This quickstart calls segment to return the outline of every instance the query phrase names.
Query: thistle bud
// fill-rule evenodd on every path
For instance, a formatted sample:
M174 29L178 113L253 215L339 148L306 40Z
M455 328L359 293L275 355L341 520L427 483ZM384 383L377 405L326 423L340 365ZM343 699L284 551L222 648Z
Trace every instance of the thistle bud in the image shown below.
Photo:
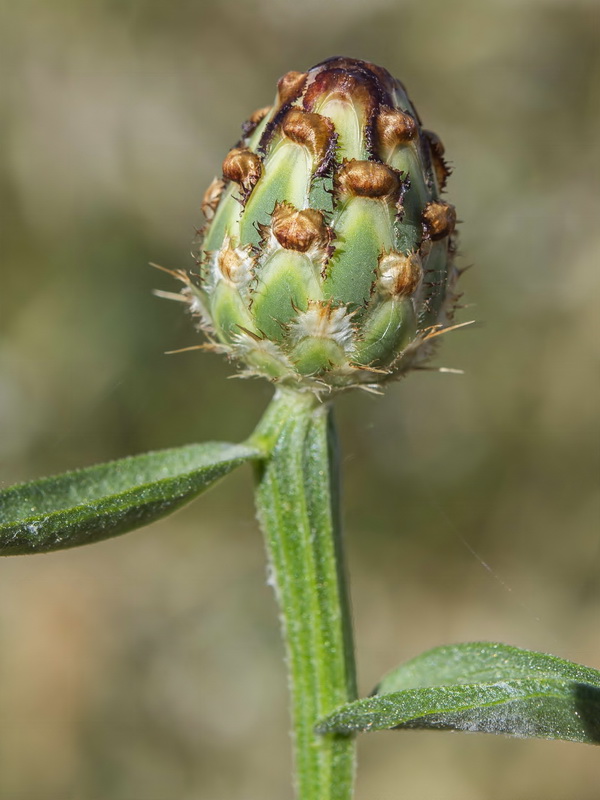
M318 392L354 387L374 388L420 364L431 353L434 337L451 319L453 303L455 207L439 198L449 173L438 136L424 130L402 84L383 69L366 62L339 57L323 62L305 73L291 71L280 79L274 105L255 112L242 127L243 136L224 158L221 175L212 182L201 205L207 222L201 233L197 276L186 278L185 296L214 347L245 364L247 374L261 375L290 387Z

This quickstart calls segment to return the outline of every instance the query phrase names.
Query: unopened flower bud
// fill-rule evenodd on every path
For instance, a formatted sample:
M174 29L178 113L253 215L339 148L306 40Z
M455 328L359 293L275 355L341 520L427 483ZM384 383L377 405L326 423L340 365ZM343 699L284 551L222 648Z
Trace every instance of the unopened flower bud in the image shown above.
M274 105L257 111L242 125L243 137L226 156L221 172L206 192L202 206L207 221L199 254L199 279L188 279L185 295L212 343L245 365L247 373L261 375L290 387L321 392L359 386L374 388L420 364L431 353L433 336L449 322L453 309L455 207L439 198L449 173L443 158L444 148L436 135L424 130L402 84L379 66L347 58L333 58L305 72L288 72L279 82Z

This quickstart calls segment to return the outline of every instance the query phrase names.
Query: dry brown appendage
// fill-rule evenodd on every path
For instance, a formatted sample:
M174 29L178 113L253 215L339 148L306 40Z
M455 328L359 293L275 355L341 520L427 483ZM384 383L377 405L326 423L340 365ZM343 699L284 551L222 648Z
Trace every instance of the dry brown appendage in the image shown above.
M250 116L242 125L243 138L248 138L260 123L272 110L272 106L265 106L253 112Z
M293 108L285 116L282 123L282 134L292 141L305 147L311 152L317 166L316 173L320 172L330 159L335 149L336 138L332 122L327 118L319 114L302 111L301 109Z
M218 254L217 263L219 269L224 279L230 284L239 288L246 285L251 277L251 267L253 263L252 257L248 249L236 249L232 247L228 241Z
M397 200L401 187L401 181L398 173L388 166L374 161L362 161L354 159L343 163L334 176L334 180L336 193L343 195L372 198L380 198Z
M445 152L444 146L440 138L432 131L423 129L423 133L428 142L430 147L433 165L439 189L441 192L446 186L447 180L451 173L451 170L443 157Z
M432 201L425 206L422 216L423 229L424 235L434 241L440 240L449 235L454 231L456 220L456 212L454 206L444 201Z
M282 247L300 252L307 252L310 248L326 249L330 240L330 232L321 212L310 208L299 211L291 203L278 203L273 211L271 225L273 234Z
M224 180L215 177L206 190L202 199L201 208L207 221L211 221L214 216L218 204L225 186Z
M377 270L380 287L394 297L407 297L413 295L419 287L423 278L423 273L421 257L416 253L405 254L394 251L380 255Z
M384 68L372 63L342 56L335 56L320 63L314 68L326 71L340 71L354 76L362 83L368 82L382 104L391 105L390 100L395 90L400 88L406 95L406 90L401 82L395 78Z
M374 77L369 73L367 78L362 74L355 74L351 71L340 69L331 69L322 72L316 76L314 80L308 87L304 96L303 103L305 109L311 111L326 101L337 99L350 103L361 108L367 119L374 110L377 104L377 93L373 91Z
M307 73L294 71L290 71L280 78L278 82L278 97L279 105L283 106L293 102L299 96L305 85L308 75Z
M376 119L375 127L379 144L387 150L391 150L399 144L407 143L413 140L417 136L418 127L414 118L408 114L399 110L395 110L387 108L382 108Z
M245 200L248 197L259 178L262 170L261 161L258 155L245 148L239 148L235 147L230 151L223 162L222 169L224 178L235 182L239 184L242 191L242 195Z

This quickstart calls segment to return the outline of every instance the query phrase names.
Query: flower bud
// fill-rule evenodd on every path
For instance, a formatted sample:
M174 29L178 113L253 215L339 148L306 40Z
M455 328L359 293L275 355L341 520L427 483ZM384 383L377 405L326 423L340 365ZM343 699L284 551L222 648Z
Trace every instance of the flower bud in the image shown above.
M372 389L416 366L431 354L433 338L451 319L455 297L452 290L456 272L452 262L456 216L453 206L439 198L449 173L439 138L423 128L402 84L381 68L366 62L340 57L327 60L305 73L289 72L280 79L274 105L255 112L242 127L243 137L224 157L221 176L212 181L201 206L207 221L199 250L197 279L186 279L185 296L213 345L244 364L247 374L261 375L290 387L318 392L361 386Z

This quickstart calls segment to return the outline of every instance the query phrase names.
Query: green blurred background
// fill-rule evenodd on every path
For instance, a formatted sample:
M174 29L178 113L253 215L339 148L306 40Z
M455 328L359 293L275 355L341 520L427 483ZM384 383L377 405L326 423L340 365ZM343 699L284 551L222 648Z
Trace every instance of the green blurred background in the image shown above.
M447 337L436 363L466 370L464 377L423 371L392 387L382 399L356 393L338 401L345 470L345 517L362 693L368 693L385 670L435 644L487 638L547 651L600 668L600 536L598 492L598 261L600 249L598 186L600 5L576 0L420 0L270 0L207 2L200 0L4 0L0 30L2 76L0 198L3 228L0 330L0 477L2 485L136 452L209 439L240 440L248 434L270 398L270 386L227 379L233 370L216 357L195 352L168 356L163 352L199 341L180 307L152 296L152 288L175 288L147 262L186 269L201 196L250 111L271 101L277 77L339 53L376 61L404 80L427 126L440 133L455 169L447 194L461 216L461 266L476 264L460 281L471 307L460 314L482 324ZM185 510L147 530L81 550L0 562L0 797L4 800L282 800L291 797L286 687L277 619L252 506L250 471L245 469ZM370 734L361 739L357 800L427 799L432 800L597 800L600 794L600 751L585 745L415 732Z

